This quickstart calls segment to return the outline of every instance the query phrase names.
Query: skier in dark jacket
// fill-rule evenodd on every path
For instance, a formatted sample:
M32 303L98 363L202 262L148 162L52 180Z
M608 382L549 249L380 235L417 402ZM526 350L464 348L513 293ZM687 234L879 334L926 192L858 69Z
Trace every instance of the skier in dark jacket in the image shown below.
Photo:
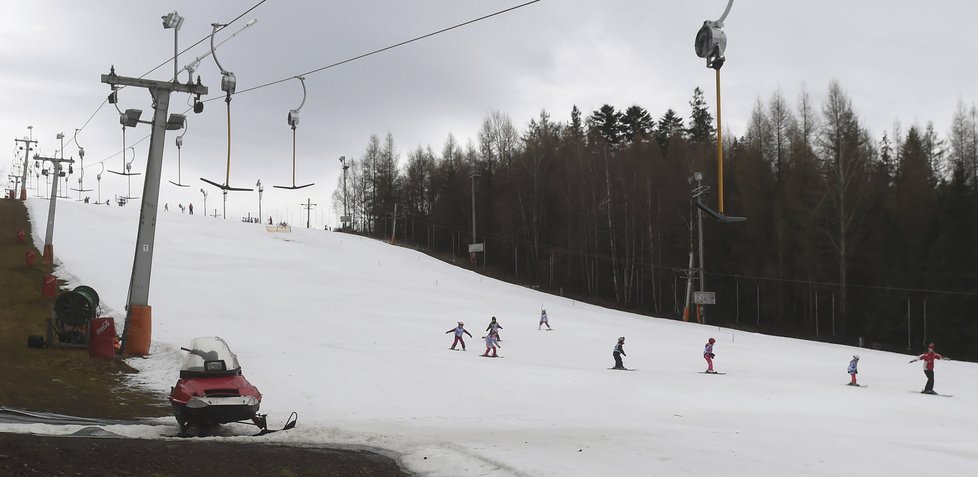
M487 327L486 331L491 333L495 333L497 341L501 341L501 338L499 338L498 330L503 329L503 328L497 321L496 316L491 317L491 321Z
M619 337L615 346L613 350L613 357L615 361L615 365L613 369L625 370L621 357L626 355L623 349L623 346L625 338L623 337Z

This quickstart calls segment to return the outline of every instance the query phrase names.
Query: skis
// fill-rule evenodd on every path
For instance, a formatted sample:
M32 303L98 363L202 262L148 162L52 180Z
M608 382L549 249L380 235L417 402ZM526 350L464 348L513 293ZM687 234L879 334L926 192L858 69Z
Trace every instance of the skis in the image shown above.
M701 372L698 374L709 374L720 375L724 375L728 373L722 372L707 372L703 371L705 372Z
M617 368L613 367L611 368L607 368L610 370L629 371L636 371L636 369L634 368Z
M848 383L845 385L852 387L859 387L863 388L868 387L868 385L858 384L854 384Z
M465 349L457 350L459 349L453 348L449 348L449 350L458 351L466 351Z
M931 393L920 391L922 392L913 391L909 391L916 394L918 394L931 395L945 397L953 397L953 395L942 394L934 392L929 392Z
M481 355L477 355L481 357L492 358L503 358L503 356L495 356Z

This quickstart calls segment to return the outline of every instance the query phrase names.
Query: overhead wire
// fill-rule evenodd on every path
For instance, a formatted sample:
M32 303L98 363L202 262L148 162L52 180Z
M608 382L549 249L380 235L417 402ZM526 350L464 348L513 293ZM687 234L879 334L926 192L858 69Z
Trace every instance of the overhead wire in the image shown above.
M231 25L266 2L268 0L261 0L225 24L217 30L218 32ZM90 122L108 102L108 96L103 101L78 130L79 133L84 130ZM145 77L174 60L172 56L159 65L155 67L138 77L140 79ZM178 53L183 54L207 40L212 36L207 35L188 47ZM86 166L89 167L102 163L107 160L117 156L124 151L114 153L110 156ZM148 135L133 144L137 144L150 137ZM58 153L63 152L59 148Z
M463 22L432 32L406 40L343 60L308 71L256 86L237 91L235 94L240 94L256 90L288 81L300 77L308 76L316 73L377 54L427 38L472 24L481 21L519 9L541 1L543 0L533 0L501 10L473 19ZM207 102L221 98L216 97L205 100Z

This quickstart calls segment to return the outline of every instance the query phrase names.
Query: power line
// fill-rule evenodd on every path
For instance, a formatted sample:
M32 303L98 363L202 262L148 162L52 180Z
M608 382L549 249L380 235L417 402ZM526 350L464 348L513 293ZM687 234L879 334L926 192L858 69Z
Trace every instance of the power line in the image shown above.
M262 0L256 4L216 30L214 33L219 32L237 21L267 1L268 0ZM211 35L208 35L183 50L178 54L183 54L207 40L211 39ZM142 78L152 73L158 69L168 64L169 62L175 58L171 57L138 78Z
M370 56L440 34L512 11L537 3L542 0L533 0L492 13L413 38L385 47L374 50L363 54L292 76L242 90L236 92L235 94L241 94L274 85L300 77L304 77L316 73ZM225 98L220 97L216 97L205 100L205 102Z
M267 1L268 0L262 0L257 3L218 29L217 32L221 31L237 21ZM83 131L89 123L108 101L107 97L78 130L76 133ZM174 57L170 57L162 63L138 77L140 78L145 77L174 60ZM183 54L207 40L211 39L211 35L207 35L199 40L197 42L181 51L179 54ZM118 155L119 153L125 151L120 151L102 160L90 165L95 165L101 163ZM145 139L143 137L137 144ZM63 153L59 148L58 153Z
M252 91L294 79L300 76L306 76L361 59L376 54L402 46L487 19L537 3L542 0L532 0L527 2L454 25L378 49L303 73L242 90L234 94L239 94ZM262 0L224 26L228 26L241 18L268 0ZM167 64L171 60L167 60L143 75L147 75ZM116 156L125 151L121 151L91 165L101 163ZM208 36L182 51L181 54L209 38ZM202 101L207 102L224 98L219 96ZM138 141L137 144L150 136L146 136ZM184 113L189 111L193 108L188 108Z

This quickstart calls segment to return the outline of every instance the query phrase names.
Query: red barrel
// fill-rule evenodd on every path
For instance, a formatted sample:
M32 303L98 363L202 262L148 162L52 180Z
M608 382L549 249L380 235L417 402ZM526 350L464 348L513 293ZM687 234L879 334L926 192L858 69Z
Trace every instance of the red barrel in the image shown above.
M19 243L23 243L25 240L25 231L23 230L19 230L17 233L17 240Z
M45 275L42 281L42 295L47 298L55 298L57 294L58 288L57 279L52 275Z
M90 320L88 346L90 358L104 358L113 359L115 356L115 345L116 333L115 322L112 317L100 317Z
M36 260L36 253L32 250L26 250L25 253L25 262L27 266L32 266L35 264Z

